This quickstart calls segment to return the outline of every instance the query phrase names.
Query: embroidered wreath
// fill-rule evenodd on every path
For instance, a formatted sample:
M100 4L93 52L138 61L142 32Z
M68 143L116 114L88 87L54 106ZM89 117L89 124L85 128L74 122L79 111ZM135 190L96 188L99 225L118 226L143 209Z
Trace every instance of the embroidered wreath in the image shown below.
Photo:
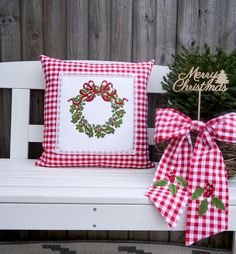
M124 106L125 101L129 101L125 98L121 99L118 95L116 89L113 89L113 84L104 80L100 86L96 86L94 82L91 80L84 84L83 83L83 88L79 91L79 95L69 99L68 102L72 102L72 105L70 107L70 111L72 115L72 119L71 122L75 124L77 130L81 133L85 133L88 137L92 137L103 138L108 134L114 134L116 128L118 128L122 125L123 121L123 117L125 113ZM105 102L110 102L112 115L104 124L97 124L89 123L83 114L84 107L87 102L90 102L97 97L95 96L101 96Z

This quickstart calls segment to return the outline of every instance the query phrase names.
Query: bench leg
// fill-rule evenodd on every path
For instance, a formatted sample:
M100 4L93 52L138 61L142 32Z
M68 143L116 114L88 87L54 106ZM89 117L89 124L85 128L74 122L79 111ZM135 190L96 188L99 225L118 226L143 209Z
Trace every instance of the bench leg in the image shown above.
M236 254L236 231L233 231L233 236L232 249L232 254Z

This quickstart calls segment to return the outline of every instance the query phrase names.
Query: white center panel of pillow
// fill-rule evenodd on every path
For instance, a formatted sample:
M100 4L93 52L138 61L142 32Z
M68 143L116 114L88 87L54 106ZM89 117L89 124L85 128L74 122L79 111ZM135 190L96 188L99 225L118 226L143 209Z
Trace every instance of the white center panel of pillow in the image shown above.
M115 154L119 153L124 154L131 154L135 153L135 125L136 113L135 96L135 76L128 74L110 74L100 73L93 74L65 72L60 73L59 83L58 100L57 132L55 153L92 153ZM111 124L108 127L114 128L114 133L109 133L102 137L97 137L95 130L99 127L104 128L104 124L106 125L109 120L120 120L115 118L112 106L125 111L122 117L122 124L116 127ZM70 111L72 105L83 110L75 111L73 113L81 113L83 117L82 123L92 126L93 130L90 136L84 132L86 132L80 120L74 124L72 121L72 114ZM101 92L101 85L104 80L110 83L108 90ZM98 92L94 92L93 83L97 88ZM119 103L123 100L123 107L120 108ZM76 129L77 123L82 130ZM82 90L87 82L86 89Z
M83 115L84 115L86 120L90 123L96 124L96 125L100 124L101 125L107 121L111 115L111 106L110 102L105 102L102 98L101 96L97 96L92 102L86 103L85 107L84 105Z

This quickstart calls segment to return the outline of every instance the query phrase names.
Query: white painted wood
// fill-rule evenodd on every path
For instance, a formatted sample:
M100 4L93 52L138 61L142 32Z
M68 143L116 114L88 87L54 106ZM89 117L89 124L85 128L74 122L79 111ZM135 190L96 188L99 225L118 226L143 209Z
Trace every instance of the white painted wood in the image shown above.
M2 203L0 206L0 229L19 229L42 230L122 230L131 230L166 231L170 230L163 217L154 209L152 205L123 205L115 204L111 205L103 204L41 204L16 204L18 203L6 204ZM236 206L230 206L229 211L229 230L235 230L235 220L232 215L236 213ZM186 212L185 210L177 226L174 230L185 230Z
M42 142L43 140L43 125L29 125L28 136L28 142ZM154 139L153 141L154 133L154 128L148 128L148 142L150 145L154 145Z
M163 81L163 77L169 72L169 68L167 66L155 65L154 65L150 76L148 85L147 90L148 93L162 93L165 91L162 88L161 82Z
M42 125L29 125L28 136L28 142L42 142L43 140L43 132L44 126Z
M121 205L75 204L0 204L0 225L1 229L36 229L41 230L45 229L62 230L140 230L169 230L167 225L164 221L163 217L153 209L152 205ZM178 230L184 229L184 217L182 222L179 223Z
M0 179L4 179L0 185L0 202L15 202L19 203L23 202L46 203L69 203L73 202L78 203L82 203L91 201L91 203L114 203L114 197L117 203L124 204L149 204L149 202L143 194L150 185L155 171L155 169L118 169L96 168L48 168L34 167L34 160L22 159L0 159ZM230 205L236 206L236 180L229 180Z
M19 62L4 62L0 63L0 71L1 75L0 82L0 88L8 88L41 89L45 88L44 78L41 66L39 61L21 61ZM167 74L169 70L167 66L154 65L150 78L147 91L150 93L158 93L165 92L161 88L161 82L163 77ZM95 63L109 63L106 61L88 61Z
M40 62L41 61L21 61L17 62L4 62L0 63L0 71L1 75L0 82L0 87L3 88L14 88L35 89L44 89L45 85L44 84L44 77Z
M13 89L12 92L12 102L11 125L11 134L10 153L10 157L13 158L27 158L28 154L28 133L29 117L30 89Z

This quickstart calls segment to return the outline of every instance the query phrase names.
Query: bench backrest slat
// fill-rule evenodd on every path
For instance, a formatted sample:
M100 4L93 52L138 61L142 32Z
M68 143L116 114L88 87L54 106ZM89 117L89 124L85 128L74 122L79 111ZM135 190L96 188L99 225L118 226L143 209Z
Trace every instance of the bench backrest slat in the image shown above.
M45 85L44 80L44 76L42 70L41 65L39 61L20 61L18 62L6 62L0 63L0 88L17 88L24 89L22 88L29 89L44 89ZM167 66L154 65L149 81L148 88L148 93L164 93L161 86L161 82L164 76L168 73L169 69ZM109 62L103 61L89 61L96 63L107 63Z
M30 100L30 89L44 89L45 85L43 72L39 61L22 61L18 62L6 62L0 63L0 88L12 88L12 103L11 126L11 143L10 158L28 158L28 142L41 142L43 138L43 125L30 125L29 122ZM168 73L169 69L167 66L154 65L149 81L147 92L150 93L163 93L161 82L164 76ZM148 128L149 144L153 144L153 128ZM91 61L89 62L102 63L108 63L105 61Z
M28 135L29 117L30 95L30 90L28 89L13 89L12 92L12 99L11 122L11 134L10 153L10 157L13 158L27 158L28 154Z

